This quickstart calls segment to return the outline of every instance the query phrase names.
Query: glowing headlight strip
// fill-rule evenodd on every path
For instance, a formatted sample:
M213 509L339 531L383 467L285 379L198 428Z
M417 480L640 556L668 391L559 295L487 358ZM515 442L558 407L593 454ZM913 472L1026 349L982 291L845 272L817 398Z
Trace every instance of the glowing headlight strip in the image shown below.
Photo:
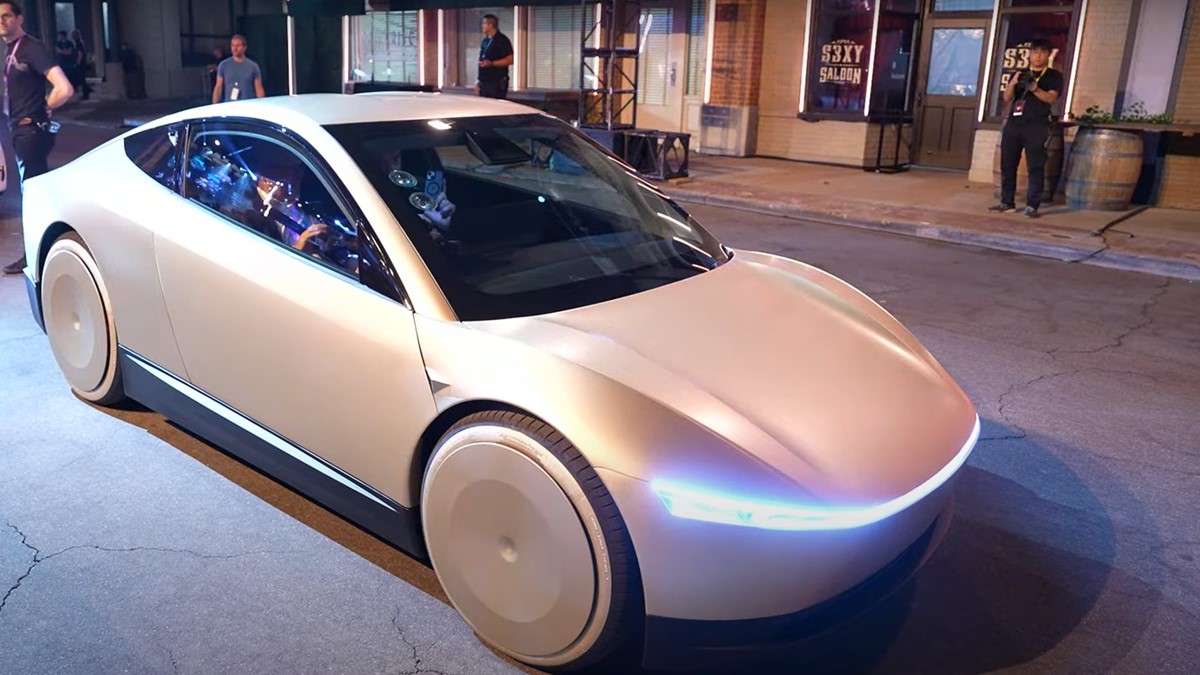
M908 493L884 503L863 507L838 507L804 506L760 501L723 494L662 480L652 481L651 487L665 503L669 512L677 517L726 524L777 530L827 530L856 528L886 519L902 511L925 498L952 477L964 463L975 445L980 432L980 423L977 415L974 427L968 439L954 458L932 477Z

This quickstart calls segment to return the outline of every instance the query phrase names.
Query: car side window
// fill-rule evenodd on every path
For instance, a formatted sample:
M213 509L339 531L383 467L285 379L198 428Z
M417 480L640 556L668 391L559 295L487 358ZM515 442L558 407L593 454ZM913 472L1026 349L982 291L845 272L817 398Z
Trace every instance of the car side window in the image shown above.
M309 256L347 275L358 277L358 228L346 215L315 169L293 147L259 133L201 125L193 129L187 151L184 196L223 214L246 228L279 244Z
M125 138L124 147L127 157L145 173L160 184L176 192L178 188L180 147L184 134L184 125L172 125L158 127L137 132Z

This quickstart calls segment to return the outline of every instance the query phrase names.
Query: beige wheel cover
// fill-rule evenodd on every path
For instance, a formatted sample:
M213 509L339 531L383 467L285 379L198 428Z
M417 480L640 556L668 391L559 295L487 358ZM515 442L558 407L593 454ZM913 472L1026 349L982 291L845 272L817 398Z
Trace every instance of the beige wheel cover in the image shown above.
M559 665L578 659L595 643L602 630L611 597L611 582L606 548L598 521L584 493L564 465L529 435L504 427L484 424L460 430L442 444L431 461L422 492L422 515L426 540L436 572L454 607L483 639L507 654L534 665Z
M47 257L42 279L42 297L44 322L52 351L63 375L73 388L85 395L102 387L115 371L113 364L115 347L110 313L90 254L76 240L64 239L55 243Z

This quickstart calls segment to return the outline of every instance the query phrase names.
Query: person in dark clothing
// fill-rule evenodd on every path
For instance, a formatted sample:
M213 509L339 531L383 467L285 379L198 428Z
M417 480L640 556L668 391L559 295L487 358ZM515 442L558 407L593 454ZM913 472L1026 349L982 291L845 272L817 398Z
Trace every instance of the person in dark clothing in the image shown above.
M87 49L80 30L74 30L72 34L72 38L75 50L74 77L72 84L80 89L82 93L82 100L88 100L91 93L91 88L87 81L88 72L90 66Z
M482 28L484 35L480 48L478 68L478 76L475 86L476 93L484 97L503 99L507 97L509 82L509 69L514 59L514 52L510 39L498 30L498 16L488 14L482 18Z
M69 73L71 69L76 61L75 48L74 42L68 39L66 31L58 31L55 46L56 62L62 68L65 73Z
M1030 43L1030 69L1013 75L1003 93L1003 101L1009 108L1001 139L1001 202L988 210L1002 213L1016 210L1015 200L1016 176L1022 150L1025 154L1028 172L1028 184L1024 216L1037 218L1044 187L1044 173L1052 121L1051 106L1059 99L1064 83L1062 73L1048 66L1051 48L1047 41L1038 39Z
M6 110L20 181L48 172L48 156L54 144L55 123L50 120L51 111L69 101L75 92L67 76L43 44L23 31L23 11L17 2L0 2L0 36L6 44L5 71L4 77ZM25 255L4 268L5 274L20 274L26 265ZM51 85L51 92L46 93L47 82Z
M146 98L144 79L144 74L141 57L126 43L122 43L119 54L119 58L124 76L126 95L128 99L141 99Z

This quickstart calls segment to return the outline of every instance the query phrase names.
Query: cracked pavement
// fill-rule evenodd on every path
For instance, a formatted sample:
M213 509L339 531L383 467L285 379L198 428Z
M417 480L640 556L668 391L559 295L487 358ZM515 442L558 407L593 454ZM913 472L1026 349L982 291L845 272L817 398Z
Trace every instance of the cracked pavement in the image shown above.
M791 255L841 276L870 294L911 328L975 400L983 425L981 440L960 479L956 517L943 546L913 583L866 614L803 648L771 653L734 671L762 673L827 672L897 673L1192 672L1200 653L1200 525L1194 499L1200 492L1200 284L889 235L698 206L690 209L730 245ZM96 408L71 397L29 312L20 279L6 276L0 289L0 673L212 672L450 674L529 672L483 646L453 610L429 570L145 410ZM0 221L0 257L16 256L15 220ZM12 195L5 195L0 212L12 215ZM66 136L57 152L72 151Z

